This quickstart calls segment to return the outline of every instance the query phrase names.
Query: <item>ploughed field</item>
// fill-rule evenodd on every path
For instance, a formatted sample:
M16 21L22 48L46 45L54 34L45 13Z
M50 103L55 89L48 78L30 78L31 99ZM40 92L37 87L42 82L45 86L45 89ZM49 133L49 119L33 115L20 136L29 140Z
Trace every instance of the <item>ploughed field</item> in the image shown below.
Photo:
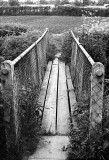
M61 33L69 30L70 29L78 33L80 33L85 29L90 30L90 29L93 24L100 25L104 27L104 26L108 25L109 21L109 17L81 17L63 16L0 16L0 24L4 23L7 24L13 23L14 24L19 23L17 24L22 24L34 29L39 30L44 30L45 28L49 28L50 32L53 33Z

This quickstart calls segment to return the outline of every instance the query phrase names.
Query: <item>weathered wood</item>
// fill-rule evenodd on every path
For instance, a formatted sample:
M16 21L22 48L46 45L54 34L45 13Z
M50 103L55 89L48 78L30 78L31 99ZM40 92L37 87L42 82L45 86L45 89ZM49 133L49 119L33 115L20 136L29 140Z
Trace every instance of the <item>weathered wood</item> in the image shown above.
M56 133L56 109L57 93L57 87L58 71L58 59L57 59L55 60L54 61L52 67L52 69L50 77L48 89L45 103L43 118L42 123L42 130L47 134L51 133L54 134Z
M69 105L71 113L71 117L72 123L74 127L74 129L77 129L77 125L75 121L75 119L73 115L77 102L76 101L76 96L74 92L74 88L71 80L71 74L70 76L69 66L66 66L66 70L67 84L68 89L69 103L70 107Z
M58 58L55 58L54 62L53 60L53 65L58 65Z
M68 98L67 91L66 80L65 67L65 63L61 62L59 62L59 80L58 84L59 82L58 87L58 99L57 114L57 133L60 134L67 135L69 132L69 113Z
M66 160L68 156L69 146L70 145L69 138L68 136L43 136L42 139L39 144L37 148L37 151L33 154L35 155L30 156L28 160Z
M42 84L40 93L38 101L38 103L40 106L41 108L42 106L42 110L43 109L45 101L47 90L48 85L50 76L50 74L52 66L52 62L50 61L47 66L46 73L45 71L45 76Z

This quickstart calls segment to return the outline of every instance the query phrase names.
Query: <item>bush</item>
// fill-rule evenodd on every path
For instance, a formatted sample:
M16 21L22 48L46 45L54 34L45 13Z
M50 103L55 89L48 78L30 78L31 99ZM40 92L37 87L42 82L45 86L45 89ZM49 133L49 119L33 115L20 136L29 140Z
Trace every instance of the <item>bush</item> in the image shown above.
M12 60L14 59L24 51L34 42L38 39L41 34L41 32L39 31L32 31L30 32L31 31L27 32L21 35L17 36L14 35L6 37L4 41L4 38L2 41L2 39L0 40L4 43L1 44L1 56L4 56L6 60L7 59Z
M26 33L28 29L27 27L22 25L16 24L1 24L0 29L0 37L8 36L12 35L16 35L17 36L23 34L21 33Z
M41 107L37 104L37 100L39 95L40 88L41 87L37 86L36 87L30 84L29 83L28 90L24 91L24 92L22 91L19 96L19 112L20 120L19 135L20 133L19 140L19 153L21 156L22 157L26 156L26 154L30 154L30 155L34 153L37 147L37 144L40 138L40 136L39 134L41 130L40 128L41 122L41 118L39 114L37 114L37 112L40 108Z
M70 138L71 146L68 158L67 160L71 160L75 159L75 160L79 159L86 160L92 160L96 159L99 160L98 154L100 150L102 147L102 137L99 139L95 139L91 141L89 141L89 105L84 102L79 102L76 107L74 113L75 122L77 123L77 129L74 129L72 125L71 125L70 129L71 128Z
M66 33L65 34L64 42L62 48L62 52L61 61L62 59L65 63L69 63L71 60L72 47L71 46L72 42L72 38L70 33L68 32Z
M29 86L29 90L26 90L24 93L22 89L21 91L18 98L19 100L19 114L18 112L19 120L19 125L20 123L19 130L19 138L18 142L19 146L16 146L13 141L15 140L11 139L11 144L12 144L9 151L4 159L7 160L12 160L17 159L15 160L20 160L27 154L31 154L36 150L37 144L39 140L40 136L39 135L40 129L41 117L39 117L38 110L40 106L37 103L40 87L39 86L35 86L33 87L30 83ZM26 49L41 36L42 33L40 31L34 30L36 31L31 31L26 28L23 26L16 26L6 25L3 27L2 25L1 29L2 31L6 29L8 31L8 35L7 33L0 37L0 54L7 59L13 60L14 59ZM9 108L12 94L8 95L5 92L4 97L4 101L7 105ZM12 134L10 130L9 140L11 138L13 133Z
M106 77L109 77L109 73L108 69L109 65L109 49L108 45L109 41L109 35L108 31L107 33L105 33L97 31L95 31L91 33L83 33L80 37L80 42L84 47L86 50L94 60L95 62L99 62L103 63L105 67L105 71Z
M49 6L41 7L43 6L39 7L22 6L17 6L18 4L17 0L9 0L13 2L10 4L14 7L0 7L0 15L56 15L63 16L61 15L74 16L81 16L83 15L91 17L95 16L108 17L109 15L109 11L107 7L107 9L105 8L97 8L99 7L95 8L91 7L90 8L77 6L69 6L65 5L67 6L60 5L53 8L51 12L51 10Z
M9 0L9 6L20 6L19 1L17 0Z

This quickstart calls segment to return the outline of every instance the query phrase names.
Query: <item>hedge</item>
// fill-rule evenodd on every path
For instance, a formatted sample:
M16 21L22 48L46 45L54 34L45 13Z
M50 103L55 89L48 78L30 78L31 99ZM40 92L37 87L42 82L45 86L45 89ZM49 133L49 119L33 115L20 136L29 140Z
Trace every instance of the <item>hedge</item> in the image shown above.
M74 16L84 16L82 15L91 16L95 16L108 17L109 15L109 9L107 8L95 8L89 7L91 8L87 7L89 8L83 7L77 7L69 6L71 7L62 6L58 6L51 9L50 6L44 6L46 7L39 6L41 7L35 6L36 7L24 6L21 6L17 7L0 7L0 16L7 15L15 16L18 15L58 15L63 16L61 15Z

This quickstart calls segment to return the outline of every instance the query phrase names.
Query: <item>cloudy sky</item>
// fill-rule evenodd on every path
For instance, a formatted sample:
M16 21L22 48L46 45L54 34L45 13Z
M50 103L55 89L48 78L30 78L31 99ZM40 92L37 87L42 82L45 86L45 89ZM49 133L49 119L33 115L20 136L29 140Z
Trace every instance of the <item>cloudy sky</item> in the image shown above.
M100 0L89 0L92 1L98 2ZM38 2L40 0L33 0L34 2ZM68 0L71 2L76 1L74 0ZM27 1L25 0L18 0L21 1ZM48 1L50 0L46 0ZM80 1L81 1L82 0L80 0Z

